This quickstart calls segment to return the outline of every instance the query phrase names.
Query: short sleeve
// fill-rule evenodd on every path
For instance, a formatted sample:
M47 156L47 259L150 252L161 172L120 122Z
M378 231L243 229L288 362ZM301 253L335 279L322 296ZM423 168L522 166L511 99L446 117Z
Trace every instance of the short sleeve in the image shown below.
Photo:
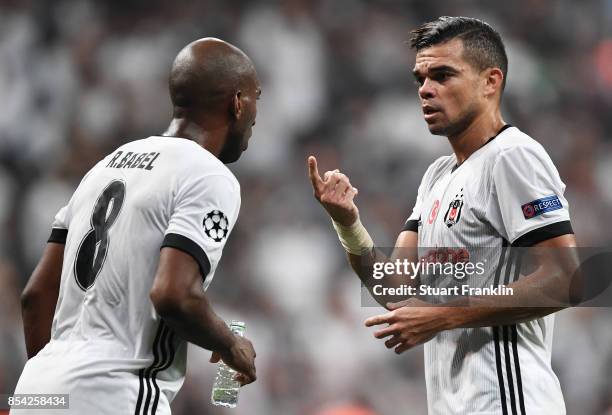
M199 265L202 278L209 283L221 257L223 248L237 220L240 206L240 192L238 184L228 177L219 174L190 178L180 183L175 196L174 206L164 238L162 247L171 247L182 251L192 256Z
M56 243L65 244L67 239L68 231L72 214L72 206L75 196L79 189L92 173L96 167L102 163L102 161L100 161L84 175L79 185L73 194L67 205L61 208L55 216L52 226L51 234L47 242L50 243Z
M62 207L55 216L52 226L51 234L48 240L49 243L56 243L65 244L68 232L68 220L67 216L68 208L68 204L67 206Z
M531 246L545 240L574 232L571 227L568 203L564 196L565 185L562 181L552 161L543 148L535 146L518 146L507 150L500 154L493 168L493 188L488 208L492 225L514 246Z
M406 221L401 231L409 231L418 232L419 222L421 218L422 201L424 197L426 179L431 169L431 165L424 175L418 188L416 200L411 214Z

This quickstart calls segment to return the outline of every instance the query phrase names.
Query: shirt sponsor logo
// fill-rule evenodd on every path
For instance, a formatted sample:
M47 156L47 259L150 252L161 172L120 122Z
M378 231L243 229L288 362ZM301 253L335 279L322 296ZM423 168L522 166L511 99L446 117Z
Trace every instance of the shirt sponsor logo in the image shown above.
M544 213L560 209L563 207L561 201L557 195L551 195L522 205L522 211L525 219L530 219L538 216Z
M431 263L464 263L470 261L470 255L469 251L465 248L445 248L437 248L428 250L424 255L419 257L420 261Z

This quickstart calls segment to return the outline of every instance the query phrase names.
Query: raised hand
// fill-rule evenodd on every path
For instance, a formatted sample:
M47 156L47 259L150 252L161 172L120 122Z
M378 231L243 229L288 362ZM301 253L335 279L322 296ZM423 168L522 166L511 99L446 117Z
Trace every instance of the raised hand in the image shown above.
M308 161L309 176L314 190L314 196L321 204L332 218L336 222L344 226L350 226L357 220L359 215L357 207L354 202L354 197L358 194L358 190L350 184L349 178L338 170L324 172L323 179L319 173L315 156L309 156Z

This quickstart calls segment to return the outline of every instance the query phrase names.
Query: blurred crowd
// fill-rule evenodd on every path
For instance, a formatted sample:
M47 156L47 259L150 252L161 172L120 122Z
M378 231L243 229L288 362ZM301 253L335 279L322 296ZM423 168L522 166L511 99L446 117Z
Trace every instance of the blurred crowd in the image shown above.
M341 168L359 189L358 203L362 219L379 245L392 245L411 209L422 174L435 157L452 152L445 138L431 136L423 122L411 73L415 53L405 44L411 28L440 15L464 15L485 19L503 35L509 57L509 76L503 104L504 118L541 142L547 148L566 184L574 230L581 246L610 246L612 230L607 221L612 210L612 6L612 0L524 0L509 2L466 0L456 2L335 0L233 1L213 0L31 1L2 0L0 8L0 181L0 394L12 392L26 358L19 309L19 295L47 240L53 216L67 201L86 170L121 143L163 133L172 115L167 90L167 72L178 49L198 37L216 36L236 44L254 59L263 88L258 117L249 149L238 163L231 165L243 188L240 220L229 241L208 296L222 317L244 319L257 351L258 382L243 389L236 414L359 415L427 413L421 348L396 357L363 326L363 320L382 309L361 307L359 282L350 272L327 216L313 199L305 164L306 155L315 153L323 170ZM569 415L612 414L612 314L610 309L573 309L558 314L552 359L565 393ZM208 360L209 352L190 348L187 379L173 406L175 415L231 413L208 404L215 368Z

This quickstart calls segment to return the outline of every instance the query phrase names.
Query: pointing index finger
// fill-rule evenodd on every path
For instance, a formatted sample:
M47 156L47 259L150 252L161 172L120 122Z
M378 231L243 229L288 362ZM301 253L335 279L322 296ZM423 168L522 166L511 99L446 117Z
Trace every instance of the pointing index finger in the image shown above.
M323 185L323 181L318 171L317 162L316 157L312 156L309 156L308 159L309 177L315 190L317 190Z

